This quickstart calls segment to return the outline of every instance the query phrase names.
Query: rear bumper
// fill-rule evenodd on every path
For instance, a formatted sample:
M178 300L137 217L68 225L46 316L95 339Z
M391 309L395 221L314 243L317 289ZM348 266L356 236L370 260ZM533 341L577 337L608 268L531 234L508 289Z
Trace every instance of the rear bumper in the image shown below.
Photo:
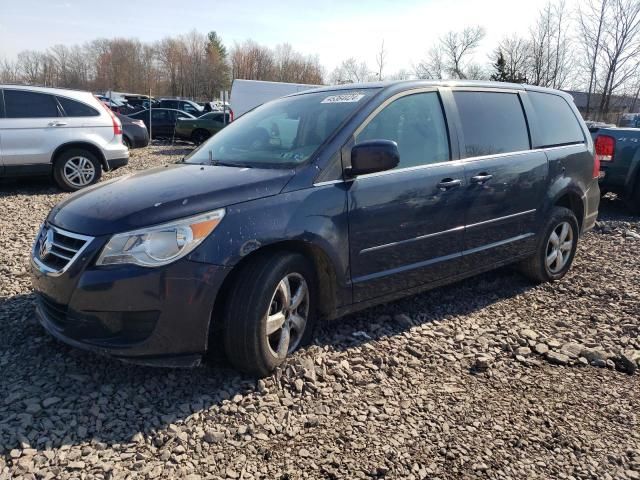
M109 171L125 166L128 164L129 159L128 157L126 158L119 158L108 160L107 161Z

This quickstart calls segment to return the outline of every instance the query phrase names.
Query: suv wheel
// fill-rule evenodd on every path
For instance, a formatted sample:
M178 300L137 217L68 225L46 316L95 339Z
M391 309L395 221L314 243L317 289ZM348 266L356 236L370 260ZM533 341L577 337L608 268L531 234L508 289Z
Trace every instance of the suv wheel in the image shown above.
M193 142L197 145L199 145L203 143L211 136L209 132L205 130L200 129L193 132L191 137Z
M66 191L76 191L86 187L95 183L100 179L102 172L101 165L97 158L90 152L82 149L71 149L62 153L55 159L53 167L53 175L54 179L60 188Z
M570 268L576 251L579 231L577 219L572 211L563 207L554 207L545 227L543 236L539 240L535 254L523 262L521 266L524 274L537 282L545 282L554 281L562 278Z
M315 320L315 274L308 261L302 255L282 253L266 257L261 257L238 272L237 279L231 290L224 321L224 341L227 358L238 369L257 376L266 376L283 363L288 355L311 339Z

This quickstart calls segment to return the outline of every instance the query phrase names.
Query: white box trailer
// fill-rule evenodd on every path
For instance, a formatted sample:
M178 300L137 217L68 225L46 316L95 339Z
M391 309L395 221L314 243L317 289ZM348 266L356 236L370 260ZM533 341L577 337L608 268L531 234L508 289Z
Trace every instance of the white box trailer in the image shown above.
M298 84L290 83L266 81L235 79L232 84L230 96L230 104L235 119L248 111L268 101L273 100L294 93L314 88L321 87L321 85Z

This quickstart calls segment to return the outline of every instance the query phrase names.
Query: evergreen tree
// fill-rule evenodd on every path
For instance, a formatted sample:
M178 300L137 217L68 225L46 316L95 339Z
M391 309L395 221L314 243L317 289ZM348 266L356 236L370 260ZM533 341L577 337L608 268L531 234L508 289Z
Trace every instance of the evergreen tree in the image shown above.
M498 57L496 61L493 65L494 73L490 76L491 80L503 82L510 82L509 77L506 70L506 62L502 51L498 51Z
M226 48L222 42L222 40L215 31L210 31L207 36L208 38L207 53L217 52L220 58L224 60L227 56L227 52Z

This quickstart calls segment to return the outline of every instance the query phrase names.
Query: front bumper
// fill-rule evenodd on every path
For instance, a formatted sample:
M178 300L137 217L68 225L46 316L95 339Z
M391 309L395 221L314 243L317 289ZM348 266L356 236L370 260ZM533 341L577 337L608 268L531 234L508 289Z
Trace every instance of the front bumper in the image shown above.
M81 257L63 273L55 275L43 270L32 260L33 287L37 295L36 313L43 327L55 337L72 346L134 362L150 365L185 366L196 365L207 350L209 330L215 298L230 269L183 259L164 267L151 269L127 265L100 269L93 267L93 260L106 239L94 240Z

